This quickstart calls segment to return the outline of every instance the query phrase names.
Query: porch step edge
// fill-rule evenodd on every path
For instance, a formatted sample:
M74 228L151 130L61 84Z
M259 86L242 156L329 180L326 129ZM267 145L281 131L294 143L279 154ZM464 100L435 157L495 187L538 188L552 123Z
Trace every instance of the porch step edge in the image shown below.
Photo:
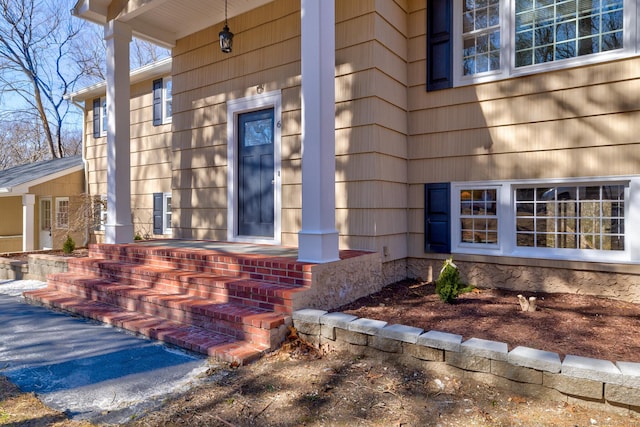
M42 305L95 320L107 324L156 340L214 358L221 361L242 365L258 359L269 347L265 345L257 345L222 333L216 332L155 316L130 311L117 306L96 301L87 300L76 296L58 291L53 291L45 289L28 291L23 294L26 301L35 305Z

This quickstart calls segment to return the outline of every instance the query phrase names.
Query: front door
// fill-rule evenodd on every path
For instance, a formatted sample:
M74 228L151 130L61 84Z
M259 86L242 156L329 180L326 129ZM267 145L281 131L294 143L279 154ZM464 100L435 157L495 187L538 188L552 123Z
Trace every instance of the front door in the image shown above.
M40 198L39 221L39 243L40 249L52 249L52 199L50 198Z
M238 114L238 234L242 236L255 236L273 238L274 232L274 108Z

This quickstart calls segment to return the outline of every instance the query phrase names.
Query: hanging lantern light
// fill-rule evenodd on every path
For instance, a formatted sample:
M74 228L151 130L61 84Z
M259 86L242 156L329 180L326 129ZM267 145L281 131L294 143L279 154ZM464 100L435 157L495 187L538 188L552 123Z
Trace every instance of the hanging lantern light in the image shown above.
M224 53L228 53L232 52L233 33L229 29L227 21L227 0L225 0L225 24L222 31L219 33L220 45L221 51Z

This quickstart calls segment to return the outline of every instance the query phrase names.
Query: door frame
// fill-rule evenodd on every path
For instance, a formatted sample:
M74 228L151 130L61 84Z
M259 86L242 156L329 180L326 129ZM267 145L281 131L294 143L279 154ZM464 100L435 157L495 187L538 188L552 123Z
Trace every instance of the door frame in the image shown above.
M54 224L53 220L54 216L54 212L53 197L49 196L44 197L40 197L38 204L38 249L53 249L53 230ZM50 228L51 226L49 239L50 247L46 248L43 244L42 228L43 212L42 205L44 201L48 201L50 207L49 209L50 213L49 218Z
M228 161L227 184L227 240L231 241L279 245L281 241L281 117L281 92L278 90L227 101L227 157ZM274 112L274 199L274 238L239 235L238 230L238 136L237 128L238 116L243 113L273 108Z

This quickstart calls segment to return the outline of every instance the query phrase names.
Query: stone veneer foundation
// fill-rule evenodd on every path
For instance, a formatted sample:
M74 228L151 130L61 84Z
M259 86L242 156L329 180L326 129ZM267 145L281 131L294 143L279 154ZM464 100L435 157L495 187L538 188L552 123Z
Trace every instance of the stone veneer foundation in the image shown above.
M427 371L481 382L525 396L566 402L608 411L624 415L640 415L640 363L616 362L568 355L563 359L556 353L519 346L509 351L506 343L473 338L463 341L462 336L436 331L425 331L419 328L400 325L390 325L382 321L362 318L338 312L332 313L315 309L303 309L293 313L293 323L299 336L319 348L329 351L338 350L380 359L386 359Z
M636 303L640 303L640 266L625 264L614 264L548 260L536 260L506 257L495 257L460 255L453 254L453 258L460 271L463 281L470 285L481 288L497 288L527 292L568 293L602 297ZM412 258L407 261L407 277L418 278L429 281L435 280L444 260L450 255L443 255L425 259Z

